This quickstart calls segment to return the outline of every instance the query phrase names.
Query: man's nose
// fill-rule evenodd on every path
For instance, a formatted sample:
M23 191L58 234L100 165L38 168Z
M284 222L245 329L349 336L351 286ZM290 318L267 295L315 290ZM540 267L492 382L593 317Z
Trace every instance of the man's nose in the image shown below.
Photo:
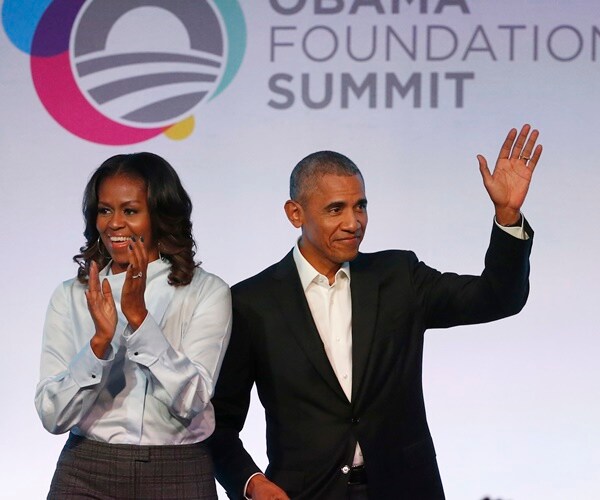
M361 228L361 222L359 218L355 212L350 210L345 215L343 225L343 229L350 232L354 232Z

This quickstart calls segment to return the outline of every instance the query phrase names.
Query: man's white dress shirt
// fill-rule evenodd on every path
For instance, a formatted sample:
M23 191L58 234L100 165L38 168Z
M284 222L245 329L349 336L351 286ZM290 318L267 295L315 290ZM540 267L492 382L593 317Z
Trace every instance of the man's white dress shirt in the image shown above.
M310 310L323 344L330 363L347 398L351 402L352 384L352 309L350 283L351 279L349 262L344 262L334 277L334 282L330 285L327 277L321 274L305 259L300 250L297 242L293 251L293 256ZM522 239L528 239L527 235L523 228L523 216L520 226L513 227L497 226L513 236ZM363 459L359 442L357 446L352 465L362 465Z
M351 402L352 384L352 312L350 282L350 267L348 262L344 262L334 277L334 283L330 285L327 277L321 274L305 259L300 250L298 241L293 250L293 256L303 289L314 321L322 341L328 359L347 398ZM524 218L522 215L520 226L509 227L500 225L496 221L497 226L514 237L521 239L529 238L524 229ZM359 442L357 444L353 461L354 466L364 464ZM246 493L248 484L252 478L261 473L255 473L249 477L244 488L245 497L249 498Z

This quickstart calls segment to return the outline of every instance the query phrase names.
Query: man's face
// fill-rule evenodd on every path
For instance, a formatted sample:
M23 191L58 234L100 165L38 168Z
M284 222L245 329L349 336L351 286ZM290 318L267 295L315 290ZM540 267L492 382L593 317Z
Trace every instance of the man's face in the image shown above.
M362 178L357 175L342 175L326 174L318 179L313 189L308 189L303 195L298 212L298 223L292 222L297 227L303 228L299 247L303 255L315 269L332 280L342 263L352 260L356 257L367 226L367 202Z

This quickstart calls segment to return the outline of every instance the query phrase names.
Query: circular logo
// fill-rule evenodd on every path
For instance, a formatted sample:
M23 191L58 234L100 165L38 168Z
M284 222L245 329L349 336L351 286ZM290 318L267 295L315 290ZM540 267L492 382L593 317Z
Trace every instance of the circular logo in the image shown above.
M79 137L98 143L116 145L140 142L162 133L173 139L184 139L194 128L194 111L202 104L217 96L232 80L240 66L245 49L246 31L242 12L237 2L198 0L179 1L165 0L68 0L40 1L6 0L3 6L3 21L6 32L17 47L31 55L31 73L38 96L49 113L62 126ZM28 15L30 20L25 24L22 17Z

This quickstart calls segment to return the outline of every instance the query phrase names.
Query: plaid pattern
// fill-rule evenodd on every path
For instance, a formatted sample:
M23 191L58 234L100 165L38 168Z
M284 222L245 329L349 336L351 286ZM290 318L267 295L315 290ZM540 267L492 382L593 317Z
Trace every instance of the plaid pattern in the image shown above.
M47 499L53 500L76 499L171 499L175 500L190 499L216 500L217 496L212 461L207 448L203 443L188 445L147 446L109 444L91 440L71 434L60 455Z

